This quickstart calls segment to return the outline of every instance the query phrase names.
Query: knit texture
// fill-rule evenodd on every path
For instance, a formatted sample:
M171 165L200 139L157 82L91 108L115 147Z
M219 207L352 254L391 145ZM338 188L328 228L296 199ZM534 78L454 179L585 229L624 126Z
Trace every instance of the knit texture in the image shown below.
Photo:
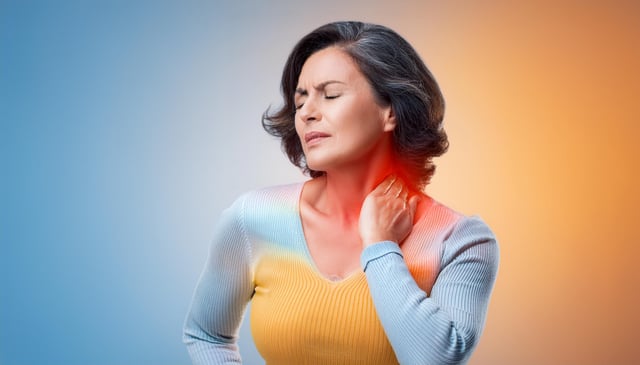
M361 261L362 270L340 281L329 281L316 269L306 244L299 212L299 201L302 183L265 189L245 194L223 213L217 225L208 259L196 289L185 324L183 338L194 364L241 364L236 342L239 328L247 304L252 301L251 328L256 346L268 365L297 364L462 364L467 361L483 329L488 303L498 267L498 248L491 230L478 217L465 217L429 198L426 211L401 246L393 242L380 242L362 250Z

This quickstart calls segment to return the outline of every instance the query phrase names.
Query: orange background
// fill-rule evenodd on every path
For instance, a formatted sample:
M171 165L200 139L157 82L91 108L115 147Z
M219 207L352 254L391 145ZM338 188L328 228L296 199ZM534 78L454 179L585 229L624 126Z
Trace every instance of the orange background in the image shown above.
M526 4L456 5L456 21L438 34L420 37L418 29L407 35L416 44L439 79L448 102L446 125L452 145L448 153L438 160L439 167L428 193L466 213L480 213L494 229L501 245L501 264L484 336L470 364L632 364L640 361L637 343L640 324L640 275L635 265L640 254L638 170L640 127L640 5L622 1L605 6L585 3L541 5L533 2Z

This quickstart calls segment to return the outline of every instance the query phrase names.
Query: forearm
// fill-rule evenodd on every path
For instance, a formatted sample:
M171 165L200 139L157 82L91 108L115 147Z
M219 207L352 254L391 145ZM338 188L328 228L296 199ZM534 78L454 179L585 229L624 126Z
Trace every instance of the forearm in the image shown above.
M241 202L237 202L223 213L216 229L205 267L197 284L184 326L183 339L194 364L240 364L241 360L236 343L238 330L248 303L253 292L249 249L240 218Z
M184 326L183 339L193 363L200 365L207 365L240 364L241 360L237 345L237 330L243 317L248 299L237 287L238 283L228 281L228 285L224 285L224 281L218 280L219 276L210 273L206 270L199 282Z
M363 252L362 263L366 273L371 295L381 322L401 364L457 364L464 363L470 355L482 330L489 296L495 274L496 256L495 241L477 245L462 254L440 273L430 295L420 288L410 273L398 245L391 242L384 242L372 246Z
M224 342L209 336L203 335L193 328L185 328L183 340L187 347L188 352L194 365L212 365L217 364L222 365L241 364L241 360L237 346L235 343Z

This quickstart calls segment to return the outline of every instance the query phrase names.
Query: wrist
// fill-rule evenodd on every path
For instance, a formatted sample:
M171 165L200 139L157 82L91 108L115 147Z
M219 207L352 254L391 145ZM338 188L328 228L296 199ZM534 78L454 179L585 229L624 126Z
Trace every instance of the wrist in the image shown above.
M384 242L388 242L397 243L394 239L388 238L383 237L385 236L381 236L377 237L372 237L367 239L363 239L363 248L366 248L373 245Z
M396 254L402 258L403 255L402 251L397 243L392 241L381 241L364 248L360 258L361 262L361 266L365 272L369 263L390 254Z

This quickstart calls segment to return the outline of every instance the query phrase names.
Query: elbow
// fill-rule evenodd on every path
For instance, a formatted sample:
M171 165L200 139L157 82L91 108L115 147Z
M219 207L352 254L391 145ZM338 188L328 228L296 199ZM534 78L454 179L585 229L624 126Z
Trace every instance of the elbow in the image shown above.
M231 338L224 336L212 336L202 331L196 329L184 328L182 338L193 364L201 365L208 364L242 364L237 345Z
M203 338L192 331L188 328L184 328L183 330L182 337L182 341L185 345L189 346L193 344L203 340Z
M453 365L464 364L469 358L477 342L477 335L474 331L470 331L455 327L454 323L450 323L448 330L441 333L442 335L426 346L418 346L421 350L415 352L415 346L413 351L407 352L401 359L398 355L398 359L401 364L424 364Z
M204 347L215 344L214 339L204 333L185 328L182 335L182 342L186 347L189 353L191 353L204 346Z
M446 350L442 352L442 364L446 364L451 365L464 363L468 359L476 345L478 336L475 331L462 328L456 328L452 322L449 328L449 334L447 343L445 347Z
M431 337L421 344L417 346L413 345L402 349L396 349L396 356L400 364L410 364L421 365L425 364L436 365L457 365L466 363L477 343L478 335L475 331L456 328L452 322L446 331L441 332L439 336Z
M200 343L207 343L217 345L227 345L234 344L237 338L233 337L227 336L220 334L210 334L201 329L195 328L185 327L183 331L182 339L184 344L188 346Z

